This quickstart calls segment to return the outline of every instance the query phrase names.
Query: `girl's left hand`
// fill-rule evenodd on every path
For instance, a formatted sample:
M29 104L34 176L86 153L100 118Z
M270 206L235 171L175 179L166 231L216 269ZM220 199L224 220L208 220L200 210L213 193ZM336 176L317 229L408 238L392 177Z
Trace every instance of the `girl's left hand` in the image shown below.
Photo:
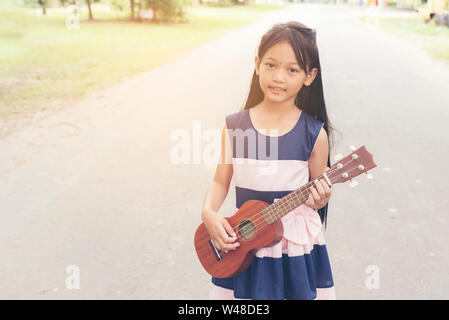
M308 199L304 204L310 207L315 210L322 209L320 208L324 207L329 200L331 195L331 191L325 179L319 179L321 180L316 180L314 181L315 187L314 186L310 187L311 194L309 194L309 198ZM329 171L329 167L326 167L325 172Z

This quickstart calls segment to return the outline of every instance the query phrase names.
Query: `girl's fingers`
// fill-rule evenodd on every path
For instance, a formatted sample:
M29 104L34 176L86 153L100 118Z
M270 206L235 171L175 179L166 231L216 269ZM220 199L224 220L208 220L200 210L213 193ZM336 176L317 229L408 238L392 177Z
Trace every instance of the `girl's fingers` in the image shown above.
M229 250L235 250L239 245L239 243L237 242L233 244L225 243L220 239L218 240L219 246L219 250L224 251L222 252L228 253Z
M219 250L224 251L222 252L228 253L227 245L226 244L222 239L219 239L217 240L219 244Z
M313 187L311 187L310 190L311 191L311 195L312 195L315 202L320 200L320 197L317 192L315 188Z
M315 187L313 187L313 186L309 188L310 192L309 197L305 204L310 207L314 206L316 203L320 203L327 200L329 198L330 198L331 191L328 185L324 179L320 179L322 180L314 180L314 183ZM329 170L331 168L327 167L326 166L325 172Z
M320 196L323 198L321 199L328 199L330 198L331 190L328 185L326 181L324 179L320 179L322 180L319 180L320 184L321 189L322 187L323 193L319 192Z
M315 203L313 198L311 194L309 194L309 197L307 201L306 200L306 205L310 207L314 205Z
M325 193L323 185L322 186L323 180L317 181L319 180L315 180L316 189L319 195L320 199L326 198L325 197Z
M226 246L221 240L220 242L220 248L221 248L220 250L226 253L228 253L228 249L227 251Z
M222 225L221 224L219 228L219 232L220 240L224 243L229 242L228 238L229 239L230 238L225 230L224 226Z
M222 228L224 233L225 238L223 238L224 246L224 248L228 250L233 250L240 245L239 244L238 242L234 242L237 240L237 236L228 221L225 218L225 222L223 223ZM228 235L229 233L233 237L229 237ZM226 229L226 231L224 229L225 227ZM223 228L223 224L224 226L224 228ZM227 232L228 234L227 234L225 233Z
M212 242L213 244L218 250L223 251L226 253L228 252L224 249L224 245L220 238L213 240L212 238Z
M325 197L328 198L329 198L331 194L331 190L329 186L326 181L323 180L322 183L323 189L324 187Z
M231 237L228 236L227 239L228 241L226 242L232 242L236 240L236 236L235 232L227 220L225 219L223 224L225 229L227 233L227 235L230 235Z

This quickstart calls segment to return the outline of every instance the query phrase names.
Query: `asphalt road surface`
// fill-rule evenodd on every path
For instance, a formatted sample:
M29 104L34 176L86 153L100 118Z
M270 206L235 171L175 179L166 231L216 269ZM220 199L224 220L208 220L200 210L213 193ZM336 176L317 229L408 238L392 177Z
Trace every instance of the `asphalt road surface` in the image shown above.
M416 44L380 30L359 20L359 14L376 14L372 9L353 6L302 4L278 12L206 44L159 68L140 74L114 86L88 95L85 99L60 111L36 117L27 126L0 138L0 299L207 299L210 278L197 260L193 245L193 234L200 221L200 212L205 192L212 179L215 167L194 158L205 149L207 143L199 138L208 130L222 130L225 115L239 110L244 104L254 66L254 57L259 39L274 23L296 19L317 30L325 95L331 121L339 131L331 156L350 153L349 145L364 146L374 155L377 167L371 171L375 179L369 180L362 175L356 188L343 184L335 185L329 207L328 227L325 233L335 283L337 299L449 299L449 264L447 207L449 198L446 167L448 154L449 136L445 130L449 119L447 85L449 81L449 69L442 63L433 59ZM176 165L171 154L176 143L169 138L175 133L184 133L190 141L188 163ZM235 199L233 183L220 213L230 215Z

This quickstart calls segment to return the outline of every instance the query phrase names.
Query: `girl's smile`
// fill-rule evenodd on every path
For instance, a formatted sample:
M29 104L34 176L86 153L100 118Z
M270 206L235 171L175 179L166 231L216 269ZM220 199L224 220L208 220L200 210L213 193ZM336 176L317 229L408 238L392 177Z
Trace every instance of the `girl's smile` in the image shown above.
M273 92L275 94L280 94L284 92L285 91L287 90L277 87L269 87L272 93Z

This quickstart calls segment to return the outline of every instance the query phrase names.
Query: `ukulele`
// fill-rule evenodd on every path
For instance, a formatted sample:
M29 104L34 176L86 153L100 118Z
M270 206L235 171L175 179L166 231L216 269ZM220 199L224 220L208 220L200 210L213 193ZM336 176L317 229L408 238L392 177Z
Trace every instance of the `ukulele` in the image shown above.
M250 265L258 249L276 245L283 237L283 226L281 218L302 204L308 199L310 192L309 188L314 184L312 180L295 191L290 193L272 204L258 200L250 200L244 203L232 217L225 217L235 232L240 245L234 250L230 250L226 254L215 247L204 224L200 224L195 233L194 240L195 250L202 265L209 274L217 278L224 278L238 275L244 272ZM362 146L334 164L328 171L315 179L325 179L329 186L349 180L375 167L372 155Z

